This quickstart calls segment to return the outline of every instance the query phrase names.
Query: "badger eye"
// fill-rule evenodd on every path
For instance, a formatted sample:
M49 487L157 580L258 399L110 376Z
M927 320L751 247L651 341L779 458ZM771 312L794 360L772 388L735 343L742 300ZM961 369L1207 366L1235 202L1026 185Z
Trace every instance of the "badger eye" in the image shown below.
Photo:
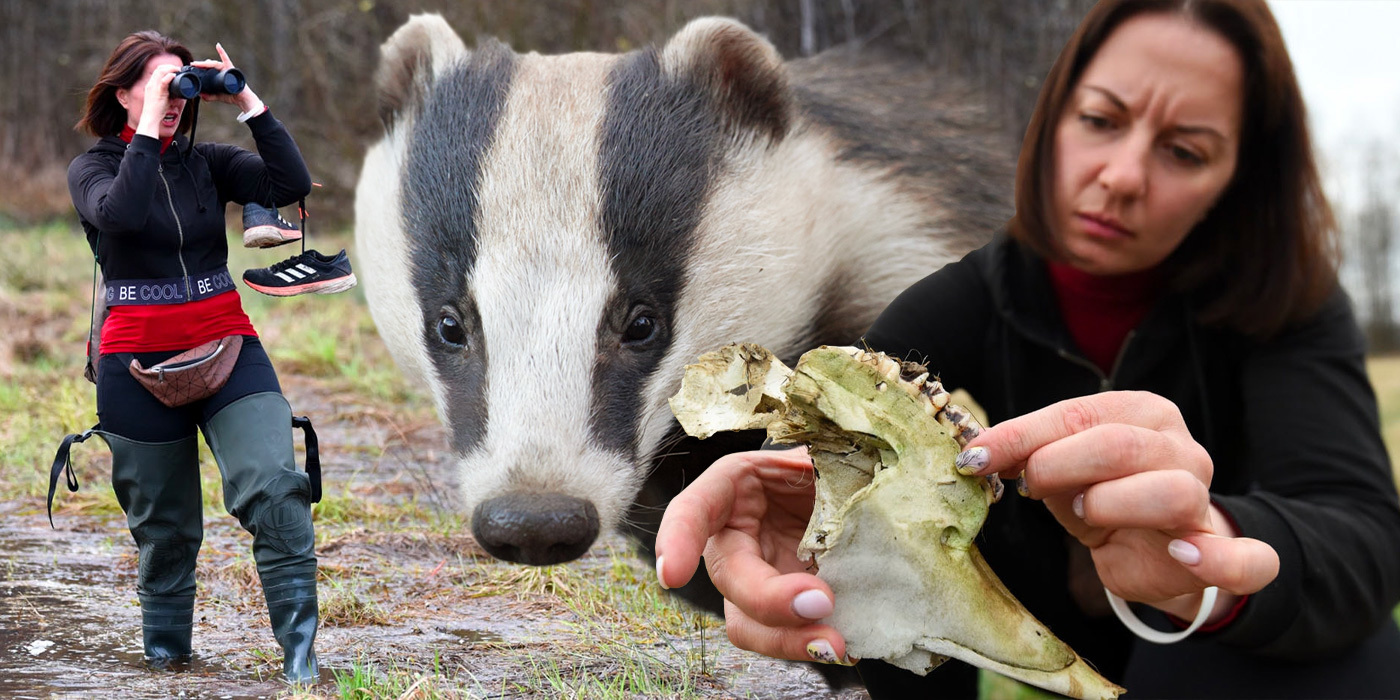
M634 316L625 329L622 336L623 345L630 345L634 346L646 343L655 336L658 324L654 318L643 312Z
M437 332L444 343L454 347L464 347L467 343L467 334L461 323L454 316L444 316L440 318L437 327Z

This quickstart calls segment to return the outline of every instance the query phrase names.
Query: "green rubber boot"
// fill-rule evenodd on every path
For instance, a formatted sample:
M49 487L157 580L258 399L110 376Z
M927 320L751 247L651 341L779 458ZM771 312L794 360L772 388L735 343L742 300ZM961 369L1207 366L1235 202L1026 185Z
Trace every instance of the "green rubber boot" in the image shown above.
M319 678L319 667L314 645L318 624L318 605L314 567L307 571L276 576L260 575L274 635L284 652L283 674L289 682L313 685Z
M139 552L137 586L143 621L142 637L145 660L156 667L191 659L196 557L202 540L202 518L196 437L163 443L141 442L99 431L113 454L112 484Z
M313 646L317 629L316 562L310 507L311 489L309 476L297 470L292 442L292 418L289 405L280 394L268 392L246 396L221 409L203 426L206 438L223 474L225 506L254 537L253 554L267 601L273 633L284 652L284 674L291 683L313 684L319 679L319 668Z
M138 595L142 613L142 638L145 661L153 667L166 667L175 662L185 662L192 658L192 633L194 596L154 596Z

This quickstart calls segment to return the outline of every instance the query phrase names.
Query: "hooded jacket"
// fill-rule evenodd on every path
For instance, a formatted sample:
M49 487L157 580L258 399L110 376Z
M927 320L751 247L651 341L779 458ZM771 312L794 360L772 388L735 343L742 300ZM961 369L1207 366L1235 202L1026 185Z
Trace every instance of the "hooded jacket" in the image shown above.
M311 188L310 176L292 137L269 110L247 121L259 152L255 153L233 145L202 142L191 146L186 136L177 136L163 152L156 138L136 134L129 144L116 136L103 137L70 164L68 174L70 193L89 243L97 257L105 282L181 278L188 289L190 279L226 266L228 253L224 216L227 203L257 203L273 207L288 206L306 196ZM252 330L241 310L233 309L243 325L200 329L212 337L186 338L180 345L188 347L213 339L236 327Z
M1243 535L1267 542L1280 554L1279 577L1248 599L1227 626L1169 647L1139 641L1099 602L1101 594L1085 549L1070 538L1041 503L1019 497L1012 488L991 510L978 545L993 569L1026 607L1101 671L1137 696L1200 697L1236 693L1277 697L1400 693L1400 633L1390 615L1400 598L1400 505L1380 429L1376 400L1364 365L1364 342L1345 293L1339 288L1315 315L1265 342L1199 323L1189 298L1166 294L1127 338L1109 374L1079 355L1062 319L1043 259L1002 234L987 245L913 285L883 312L864 338L870 348L924 362L949 388L964 387L986 412L991 425L1065 399L1111 390L1144 390L1166 397L1178 406L1193 438L1207 449L1214 463L1211 499L1234 520ZM1158 628L1172 629L1165 616L1157 614Z

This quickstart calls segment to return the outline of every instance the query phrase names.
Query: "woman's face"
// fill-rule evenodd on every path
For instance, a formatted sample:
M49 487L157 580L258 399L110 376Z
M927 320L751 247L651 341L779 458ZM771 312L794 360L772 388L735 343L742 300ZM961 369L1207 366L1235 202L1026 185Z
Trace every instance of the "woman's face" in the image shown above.
M1054 230L1073 266L1095 275L1117 275L1149 269L1163 261L1204 217L1228 185L1235 169L1242 121L1243 67L1234 47L1220 35L1177 15L1147 14L1128 19L1111 34L1086 67L1069 98L1055 133Z
M145 105L145 92L147 84L157 67L163 65L172 65L178 67L184 64L179 57L168 53L152 56L147 62L143 73L133 86L116 90L116 96L119 102L127 111L127 124L134 129L138 127ZM159 135L161 139L170 139L176 132L186 100L177 98L168 100L164 114L159 124Z

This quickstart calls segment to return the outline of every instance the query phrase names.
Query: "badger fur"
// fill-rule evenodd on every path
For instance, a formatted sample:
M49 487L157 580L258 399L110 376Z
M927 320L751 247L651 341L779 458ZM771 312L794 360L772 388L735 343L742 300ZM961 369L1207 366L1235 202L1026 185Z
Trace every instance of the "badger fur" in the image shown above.
M924 69L844 51L785 64L771 44L737 21L713 18L693 20L663 46L621 54L521 55L490 39L470 50L440 16L419 14L383 44L377 85L384 136L368 149L355 198L357 260L374 321L403 371L430 391L460 465L459 482L477 540L496 557L533 564L567 561L587 551L601 529L627 525L647 546L665 500L721 453L760 441L684 443L667 406L687 362L732 341L757 342L789 360L817 344L853 343L897 292L982 243L1009 215L1010 152L974 94Z

